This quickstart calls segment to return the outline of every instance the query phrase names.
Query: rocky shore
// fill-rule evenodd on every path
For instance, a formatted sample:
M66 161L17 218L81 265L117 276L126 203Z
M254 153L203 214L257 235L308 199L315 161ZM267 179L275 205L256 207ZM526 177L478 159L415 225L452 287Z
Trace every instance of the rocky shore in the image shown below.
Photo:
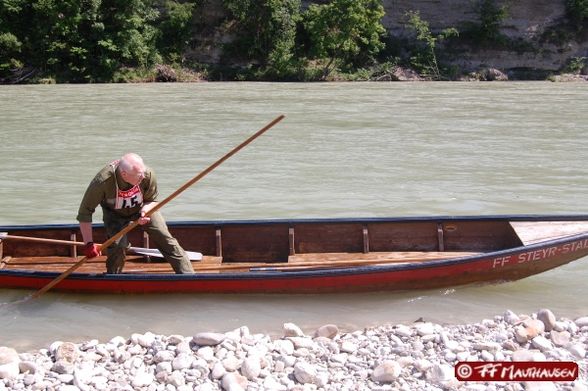
M387 325L349 333L340 331L336 325L325 325L307 334L294 324L284 323L282 338L272 338L268 335L251 333L246 326L224 333L200 332L192 336L144 334L133 334L128 338L118 336L105 343L95 340L78 343L58 341L36 352L20 353L9 347L0 347L0 390L52 390L59 391L122 390L175 391L200 390L333 390L465 390L470 391L517 390L588 390L588 316L575 319L557 318L551 310L544 309L530 315L518 315L509 310L502 314L475 324L459 325L441 325L425 321L418 321L409 325ZM459 381L455 376L455 365L461 361L573 361L579 365L579 376L574 382L475 382Z

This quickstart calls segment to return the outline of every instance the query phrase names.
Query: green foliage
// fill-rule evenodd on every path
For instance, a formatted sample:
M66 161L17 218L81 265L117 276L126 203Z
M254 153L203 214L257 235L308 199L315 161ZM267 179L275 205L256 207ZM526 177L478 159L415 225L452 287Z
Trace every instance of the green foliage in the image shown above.
M293 72L296 65L293 54L296 32L296 24L300 16L300 0L223 0L224 5L230 12L234 22L237 38L227 49L227 53L240 57L244 60L251 62L264 69L264 73L271 74L275 77L285 77Z
M515 49L518 45L506 36L500 32L503 21L508 17L508 9L506 5L498 6L496 0L475 0L474 6L474 10L478 15L479 19L479 23L468 22L463 24L462 32L462 36L478 46L483 47L498 47Z
M575 57L571 59L570 60L564 69L564 72L568 73L579 74L584 68L588 66L588 57Z
M436 51L437 42L459 34L455 28L444 29L440 34L435 35L430 31L429 23L421 18L419 12L415 11L407 12L408 21L410 28L415 31L417 40L425 46L417 49L411 58L411 64L422 73L436 80L441 80L441 74L437 59Z
M189 45L192 34L192 27L191 25L194 11L197 5L196 1L181 2L170 0L164 0L159 6L161 13L158 22L157 46L159 50L166 59L172 62L183 63L183 53Z
M569 16L574 20L578 22L582 22L588 18L588 0L567 0L566 5Z
M121 66L143 66L153 62L157 57L153 43L155 35L155 28L149 24L155 17L155 10L148 6L146 1L140 0L37 0L31 1L3 0L0 4L0 20L8 23L2 23L20 44L18 58L14 58L15 50L10 55L3 51L0 55L0 64L5 64L12 59L27 67L37 69L38 73L61 80L80 82L110 80L114 72Z
M506 6L497 6L494 0L481 0L478 6L480 18L480 24L477 33L479 40L487 42L496 42L500 40L502 36L500 32L500 27L505 18L509 15Z
M380 19L385 15L381 0L333 0L327 4L311 4L303 17L303 24L309 40L309 58L317 60L326 60L323 70L322 79L326 79L333 70L338 67L343 68L362 65L371 60L384 46L381 39L385 31Z

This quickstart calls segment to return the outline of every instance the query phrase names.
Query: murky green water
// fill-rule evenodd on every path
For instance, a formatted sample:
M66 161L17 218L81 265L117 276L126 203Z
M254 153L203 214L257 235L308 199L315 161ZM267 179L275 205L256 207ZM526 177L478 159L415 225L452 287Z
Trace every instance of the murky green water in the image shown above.
M90 179L102 165L129 151L137 152L157 171L161 196L165 197L281 113L287 118L162 209L168 220L433 215L588 213L588 170L585 159L588 148L588 89L585 83L331 83L301 84L233 83L113 85L0 86L0 224L73 223L81 197ZM529 313L548 306L559 316L575 317L588 314L588 303L581 297L588 268L585 260L519 282L483 287L466 287L453 290L397 294L381 293L351 295L299 296L230 295L226 296L98 296L49 293L34 303L0 309L0 344L24 349L41 347L54 340L109 339L113 336L148 331L189 335L204 330L226 331L246 324L255 332L280 333L283 322L293 322L308 330L329 322L350 329L388 322L410 322L420 317L440 322L476 321L502 313L506 309ZM0 290L0 303L24 297L24 291Z

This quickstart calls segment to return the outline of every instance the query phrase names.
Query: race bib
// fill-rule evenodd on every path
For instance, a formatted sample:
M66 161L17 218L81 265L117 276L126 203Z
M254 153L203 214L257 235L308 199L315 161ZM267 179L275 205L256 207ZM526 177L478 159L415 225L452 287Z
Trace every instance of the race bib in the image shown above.
M138 184L132 188L126 191L118 190L115 205L115 209L120 209L131 208L135 207L142 206L143 202L143 195Z

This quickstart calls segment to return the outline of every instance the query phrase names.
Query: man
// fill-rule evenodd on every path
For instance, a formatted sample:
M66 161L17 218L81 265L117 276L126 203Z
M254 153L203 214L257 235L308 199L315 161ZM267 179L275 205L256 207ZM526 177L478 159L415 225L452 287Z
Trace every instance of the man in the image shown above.
M99 203L103 211L103 217L106 233L109 238L115 235L131 222L138 219L139 223L149 235L156 247L170 264L176 273L181 274L194 272L188 256L178 243L176 239L171 236L163 216L157 211L146 217L149 210L155 206L158 193L155 175L150 168L146 166L139 155L130 152L118 160L111 163L98 172L88 187L81 202L77 216L83 239L86 244L84 253L88 259L100 255L100 247L93 243L92 222L92 216ZM109 246L106 263L107 273L121 273L125 262L126 249L130 246L126 234Z

